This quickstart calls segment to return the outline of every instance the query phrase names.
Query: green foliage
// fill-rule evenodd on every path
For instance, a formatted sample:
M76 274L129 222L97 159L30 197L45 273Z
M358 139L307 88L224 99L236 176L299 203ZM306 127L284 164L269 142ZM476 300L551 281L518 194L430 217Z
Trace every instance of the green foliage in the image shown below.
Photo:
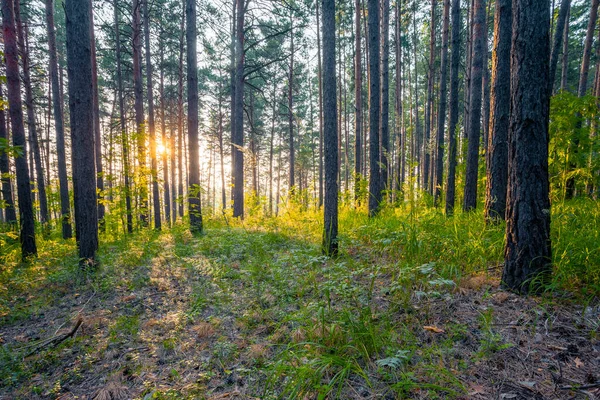
M564 198L567 181L572 179L581 184L598 184L598 177L594 176L594 172L600 170L600 158L596 156L600 151L600 138L598 134L600 118L598 98L590 95L581 98L567 91L562 91L552 98L551 103L550 117L549 170L553 198Z

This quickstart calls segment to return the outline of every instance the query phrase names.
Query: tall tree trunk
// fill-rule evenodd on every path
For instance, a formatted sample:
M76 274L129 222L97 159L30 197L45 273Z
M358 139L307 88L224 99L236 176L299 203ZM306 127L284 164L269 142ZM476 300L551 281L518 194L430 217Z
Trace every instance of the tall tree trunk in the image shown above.
M188 201L190 221L190 230L194 233L201 233L203 229L201 207L201 196L199 170L198 115L199 110L198 87L197 56L197 36L196 13L196 0L186 0L186 25L187 71L188 113L187 121L188 125L188 138L189 160L188 180L189 184L188 195Z
M90 19L91 33L90 31L91 43L92 73L93 97L93 112L94 134L94 142L97 192L98 202L98 215L99 229L105 231L105 223L104 219L105 215L104 194L104 176L102 164L102 144L100 122L99 95L97 69L96 42L93 28L94 24L93 13L93 2L90 0Z
M380 176L381 180L380 187L382 191L388 188L388 177L389 173L388 169L391 165L389 161L389 69L389 13L390 9L389 0L382 0L382 13L381 18L382 22L381 31L381 84L380 117Z
M5 222L11 225L17 224L17 220L12 190L9 163L9 158L7 152L0 152L0 177L2 194L2 198L5 204ZM8 144L8 136L7 123L4 108L0 108L0 139L5 140ZM0 82L0 102L4 102L3 95L3 90Z
M25 103L27 114L27 122L30 142L31 144L31 153L33 156L35 173L40 209L41 222L45 231L49 220L48 206L45 183L38 135L35 116L33 93L30 74L28 36L28 32L21 19L19 0L14 0L14 12L18 36L18 45L21 56L23 71L22 76L23 84L25 91Z
M94 144L94 126L92 68L91 48L92 44L91 32L93 28L91 18L91 1L65 0L66 24L67 64L71 126L72 152L76 237L79 251L80 265L84 267L94 265L96 253L98 246L98 221L96 187L96 178Z
M237 0L236 53L235 93L234 109L235 113L234 132L233 130L232 141L235 147L233 160L234 164L233 207L233 217L238 217L243 218L244 214L244 157L243 153L244 139L243 109L244 89L244 61L245 57L244 38L245 0Z
M395 10L395 66L396 70L395 93L395 104L397 140L396 159L396 176L394 182L394 190L397 194L402 190L404 175L404 157L405 151L404 147L405 139L405 135L403 129L403 107L402 102L403 98L402 93L403 88L402 83L402 67L403 63L402 56L402 44L401 17L402 1L400 0L396 3Z
M581 65L578 89L578 97L582 97L586 95L587 91L589 70L590 61L598 10L600 0L592 0L584 48ZM569 199L573 198L575 194L575 177L572 176L567 179L566 186L565 197ZM579 139L575 137L571 140L569 152L571 153L571 159L577 158L579 143ZM570 160L568 168L572 171L576 168L576 163ZM578 121L577 126L581 128L583 121L581 121L581 116L579 116L580 121Z
M444 0L442 39L442 48L440 72L439 101L436 136L437 147L436 168L434 194L434 205L438 205L443 179L443 165L444 143L444 134L446 114L447 96L447 70L448 44L450 12L450 0Z
M177 104L178 108L177 150L177 160L178 182L178 201L178 213L180 218L183 218L184 212L184 200L183 177L183 148L184 114L183 86L184 74L183 69L184 43L185 11L183 11L180 25L179 48L178 81L178 100Z
M113 1L114 16L116 47L117 75L117 79L119 103L119 114L121 134L122 156L126 210L126 228L128 233L133 233L133 219L131 199L130 169L129 154L129 146L126 128L124 97L122 74L122 68L121 49L118 7L118 0Z
M31 189L29 177L29 169L27 163L27 153L25 143L25 135L22 111L17 44L17 33L15 24L14 5L13 0L2 0L4 54L6 62L6 77L8 93L8 100L12 131L13 145L22 149L22 155L15 157L15 162L19 211L20 235L21 250L23 259L37 254L35 235L33 206L31 196Z
M362 66L361 37L361 7L360 0L355 0L355 67L354 71L355 85L355 172L355 201L360 202L359 196L360 194L362 163L362 126L363 122L362 117L363 110L362 103Z
M47 33L49 52L49 71L52 89L53 110L55 125L57 158L59 185L61 215L62 237L67 239L72 237L71 216L70 209L68 179L67 172L65 148L62 94L59 83L55 25L54 24L54 4L53 0L46 0L46 13Z
M138 171L138 191L139 195L138 200L140 224L144 227L148 225L148 199L146 161L146 137L144 115L144 109L141 55L141 37L142 33L141 24L141 0L133 0L132 19L132 34L133 50L132 55L133 67L134 101L137 147Z
M166 102L164 90L164 44L162 36L159 43L160 61L160 81L159 85L161 130L161 141L163 145L162 156L164 195L164 209L165 219L168 225L170 225L171 217L171 189L169 181L168 149L169 149L165 116Z
M480 133L481 124L482 84L484 41L485 17L485 0L475 0L474 8L473 39L473 48L471 72L471 89L469 110L468 137L468 145L465 182L463 210L468 211L475 209L477 202L477 178L478 172Z
M335 59L335 0L323 0L323 94L324 106L323 111L324 123L325 174L324 227L322 248L324 255L335 256L338 251L338 171L337 126L336 109L337 105L336 92Z
M548 0L513 0L513 22L511 68L511 111L509 134L509 147L507 211L505 258L502 280L506 287L525 293L537 289L551 271L550 212L548 167L549 109L550 98L548 88L550 48L549 37L550 16Z
M289 140L289 177L290 195L294 195L295 185L295 175L294 173L295 167L294 132L294 127L293 120L294 122L293 107L293 91L294 69L294 42L293 19L293 15L290 22L291 23L290 34L290 58L288 80L288 118Z
M423 189L432 193L432 189L429 185L429 181L431 158L430 144L431 134L431 126L433 99L433 82L435 58L435 43L436 39L435 32L436 20L435 22L436 0L431 0L430 29L430 46L427 86L427 98L425 108L424 135L423 148L423 163L422 167Z
M552 95L554 86L558 61L558 57L563 38L564 38L567 23L567 19L570 8L570 0L562 0L554 34L554 38L553 43L550 63L549 84L549 89Z
M482 94L483 98L482 109L483 149L484 155L487 153L489 137L490 106L490 68L488 67L490 58L488 42L489 40L488 27L491 14L491 9L492 1L487 2L486 10L484 32L484 50L483 61Z
M323 204L324 187L323 174L324 141L323 122L323 85L322 81L323 77L322 70L321 42L320 33L321 30L320 25L320 20L319 5L322 0L316 0L316 9L317 31L317 51L319 95L319 188L318 203L319 209Z
M270 133L269 156L269 204L268 208L269 212L269 216L273 214L273 169L274 147L275 125L276 116L277 110L276 108L277 102L276 98L277 94L277 80L273 79L272 106L271 130Z
M225 180L224 157L224 142L223 137L224 131L223 122L224 116L222 110L222 103L221 90L219 90L218 109L219 122L218 131L219 150L220 164L221 186L221 206L223 213L226 208L226 191Z
M484 214L487 222L505 218L506 206L506 196L508 176L508 136L510 115L511 77L510 62L512 26L512 0L497 0L495 9L494 50L492 54L491 114L490 123L490 138L486 155L487 159L486 179L486 193Z
M562 58L561 81L560 88L562 91L567 90L568 70L568 60L569 38L569 25L570 7L567 12L563 35L563 45Z
M381 172L379 163L380 157L379 123L380 121L380 49L379 4L378 0L368 0L368 38L370 50L369 54L370 86L369 118L370 156L369 207L368 208L370 216L374 216L378 213L382 197Z
M414 108L415 106L414 115L414 130L413 134L414 140L414 146L413 162L420 163L416 169L416 178L417 186L421 185L421 179L420 181L422 167L421 162L420 152L422 139L422 135L420 123L419 110L418 76L417 64L418 64L417 50L418 38L416 23L417 2L415 0L413 10L413 47L414 69Z
M154 219L155 229L160 230L161 226L160 196L158 182L158 169L156 151L156 143L155 126L154 109L153 78L153 72L151 56L150 39L150 19L148 7L148 0L143 0L144 14L144 25L146 69L147 84L148 116L148 124L150 144L151 172Z

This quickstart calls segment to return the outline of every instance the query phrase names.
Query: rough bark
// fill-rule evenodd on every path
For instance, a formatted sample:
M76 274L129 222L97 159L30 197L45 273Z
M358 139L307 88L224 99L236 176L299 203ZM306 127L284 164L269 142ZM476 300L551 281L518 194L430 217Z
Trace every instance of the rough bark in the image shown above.
M401 0L396 3L395 10L395 67L396 71L395 92L395 113L397 142L396 155L396 173L393 188L396 195L402 190L404 176L405 148L405 137L403 129L403 117L402 92L403 88L402 81L402 49L401 16L402 1Z
M440 71L439 102L437 118L436 141L437 152L436 161L436 168L434 188L434 204L437 206L439 202L443 179L444 136L447 100L447 79L448 45L450 10L450 0L444 0L442 36L442 47Z
M548 87L550 48L549 37L550 16L548 0L513 0L513 23L511 65L511 111L509 134L509 147L507 213L505 260L502 279L503 285L514 290L525 293L539 288L538 284L544 281L551 269L550 214L548 165L548 141L549 107L550 99Z
M505 218L508 174L508 136L510 112L510 81L511 75L510 66L512 24L512 0L497 0L495 11L494 40L494 50L492 54L492 67L490 133L490 138L486 155L487 159L486 168L486 193L484 214L487 222Z
M468 211L475 209L477 202L477 183L479 155L480 132L481 128L482 83L484 42L485 16L485 0L475 0L474 9L473 34L473 49L471 71L471 89L469 111L468 134L468 142L463 210Z
M324 227L322 248L325 255L334 256L338 253L338 181L337 116L337 103L335 67L335 0L323 0L323 95L324 137L325 185L324 208Z
M380 142L379 138L380 108L380 49L379 4L378 0L368 0L368 28L369 54L370 86L369 95L370 99L369 106L369 135L370 141L369 145L370 163L369 202L368 206L369 216L374 216L378 213L382 197L381 172L379 163L380 159Z
M75 223L80 262L81 266L94 265L98 243L98 224L94 143L92 64L91 11L91 1L65 0L66 24L67 64L69 97L69 105L71 120L71 129Z
M183 153L184 123L184 111L183 88L184 74L183 70L184 44L185 10L182 14L182 18L180 24L179 49L178 80L178 101L177 103L178 111L177 148L177 167L178 189L177 193L178 213L179 217L183 219L184 211L184 203L183 199L184 195L183 182L183 161L184 157Z

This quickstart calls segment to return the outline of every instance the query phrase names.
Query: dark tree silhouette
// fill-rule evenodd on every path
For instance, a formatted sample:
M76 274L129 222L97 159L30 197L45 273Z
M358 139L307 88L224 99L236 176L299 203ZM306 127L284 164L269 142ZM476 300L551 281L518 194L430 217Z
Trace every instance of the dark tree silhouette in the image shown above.
M322 18L323 40L323 102L324 132L324 168L325 182L324 205L324 228L322 249L325 255L334 256L338 251L338 170L337 125L337 101L335 67L335 0L323 0L323 14Z
M368 54L369 60L369 82L370 88L369 93L370 97L369 106L369 135L370 141L369 148L370 170L369 193L369 200L368 207L370 216L374 216L378 213L382 197L382 192L380 160L380 137L379 133L380 111L380 31L379 16L380 12L378 0L368 0L368 34L369 50Z
M505 261L502 279L504 286L526 294L532 289L532 281L547 276L551 270L550 215L548 164L549 116L550 97L548 89L550 46L549 41L550 11L549 0L513 0L513 23L511 65L511 112L509 133L508 162L507 222L506 231Z

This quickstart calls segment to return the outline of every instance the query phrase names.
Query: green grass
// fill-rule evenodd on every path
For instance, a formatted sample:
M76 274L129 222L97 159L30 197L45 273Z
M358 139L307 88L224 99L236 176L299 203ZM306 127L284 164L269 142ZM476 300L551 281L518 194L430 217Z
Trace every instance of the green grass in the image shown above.
M467 391L458 377L471 362L457 353L457 345L466 339L470 328L458 322L448 322L443 337L424 333L423 326L435 324L435 303L450 300L460 281L474 274L497 275L502 265L505 225L486 225L480 213L460 213L447 219L440 210L409 203L405 208L385 208L379 216L369 221L364 210L342 209L340 215L340 256L332 260L321 255L322 214L292 205L282 210L279 218L269 218L257 211L243 222L206 217L206 233L200 237L191 236L183 223L162 232L142 231L130 236L102 236L98 271L84 272L78 268L74 240L63 241L55 235L39 241L40 256L26 264L21 263L16 245L3 246L0 252L0 327L9 327L59 306L61 300L77 295L97 296L101 302L132 293L141 296L153 288L157 291L179 289L173 293L182 296L180 310L161 309L161 313L177 311L181 314L175 327L152 343L146 325L155 316L135 302L119 305L104 335L112 344L99 345L98 339L84 336L67 345L79 348L86 359L100 358L109 346L160 348L165 360L172 354L186 354L180 347L189 343L184 334L201 321L215 327L207 352L198 364L200 380L193 388L165 390L148 383L145 392L155 398L192 398L214 379L239 374L246 378L251 392L259 398L345 398L351 391L409 398L416 393L431 398L463 397ZM553 205L552 226L554 273L548 292L573 292L576 301L586 304L600 294L600 207L589 199ZM61 366L60 349L51 349L33 362L21 359L26 350L15 343L0 348L0 383L23 393L52 392L30 382L33 376ZM477 329L481 334L472 356L483 360L508 347L494 331L494 309L480 312ZM95 364L89 361L64 374L64 382L77 383ZM188 364L182 362L169 367L169 379L176 381ZM164 281L156 281L156 269L165 271ZM132 369L150 368L139 361Z

